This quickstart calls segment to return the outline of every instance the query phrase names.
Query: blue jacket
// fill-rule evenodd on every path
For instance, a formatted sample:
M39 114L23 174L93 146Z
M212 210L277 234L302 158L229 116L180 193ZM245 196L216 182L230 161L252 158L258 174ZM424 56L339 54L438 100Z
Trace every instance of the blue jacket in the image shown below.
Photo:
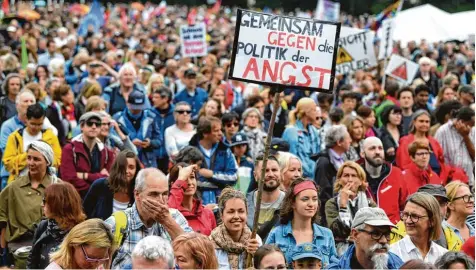
M354 245L351 245L347 250L342 256L338 262L332 263L325 269L351 269L351 259L354 253L355 247ZM398 269L403 265L403 261L396 255L390 252L388 252L389 256L388 263L387 265L388 269Z
M174 109L175 105L171 104L167 113L163 116L160 113L156 108L151 109L156 115L154 122L155 127L158 131L159 133L160 147L156 149L154 151L157 158L163 158L167 157L167 152L165 146L165 129L175 124L174 114L173 116Z
M154 125L154 120L156 116L152 111L147 109L142 112L141 119L141 124L139 130L136 130L126 114L130 114L129 109L127 108L120 112L117 113L112 117L120 124L127 129L128 135L131 141L135 139L143 140L150 139L150 145L147 149L138 148L138 157L145 167L157 167L157 163L155 154L154 150L160 147L159 133L156 129Z
M113 211L113 198L114 194L108 186L107 178L103 178L97 180L93 182L88 191L84 199L83 204L84 209L88 219L93 218L99 218L105 220L111 216ZM131 193L129 205L127 206L130 207L134 204L134 197Z
M203 105L208 99L208 94L204 89L197 87L195 90L195 95L192 96L188 94L187 90L185 89L182 90L175 95L173 102L175 104L182 101L186 102L191 106L192 110L192 118L196 116L199 112Z
M203 150L199 143L199 137L196 133L191 139L189 145L195 147L200 150L206 159L202 164L202 168L208 169L213 171L213 177L207 178L200 176L198 185L202 193L202 199L204 205L216 203L216 198L222 189L228 186L234 186L237 181L237 164L234 156L228 146L227 146L221 141L213 146L211 156L208 156ZM209 159L208 162L206 160Z
M127 102L121 94L120 91L120 84L121 83L117 82L105 88L103 92L102 97L108 104L108 112L111 116L123 110L127 106ZM143 92L147 96L148 96L147 92L144 86L138 82L134 82L133 90L138 90ZM147 108L150 108L150 102L147 97L145 101Z
M266 244L274 244L279 247L281 251L285 254L287 264L292 264L292 256L293 250L296 245L296 241L293 235L291 220L286 224L282 224L276 227L271 231L266 240ZM318 225L313 222L313 240L312 244L316 245L321 251L323 257L322 260L322 264L323 268L329 264L333 260L337 257L334 238L332 232L327 228Z
M302 122L299 120L297 120L295 125L287 127L282 135L282 139L288 142L290 146L290 152L295 155L301 160L303 168L303 177L314 179L315 165L315 161L311 160L311 156L319 153L321 148L321 143L320 134L318 130L313 125L308 125L308 129L304 128Z

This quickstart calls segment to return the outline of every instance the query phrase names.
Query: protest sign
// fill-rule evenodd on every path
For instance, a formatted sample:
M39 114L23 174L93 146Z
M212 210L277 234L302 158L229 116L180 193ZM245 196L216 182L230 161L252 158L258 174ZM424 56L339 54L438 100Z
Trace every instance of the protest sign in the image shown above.
M384 73L406 84L411 84L418 70L419 66L418 64L405 58L398 55L392 54L386 69Z
M207 54L206 36L206 27L204 23L201 23L196 25L182 25L180 28L181 52L182 57L196 57L203 56Z
M395 28L395 20L393 19L387 19L383 21L381 29L382 30L378 32L381 34L380 40L379 53L378 59L381 60L391 56L393 48L393 32Z
M336 62L336 74L353 74L357 70L361 69L365 69L376 66L378 65L376 58L373 45L374 33L370 31L366 31L368 32L363 32L346 36L339 39L339 47Z
M339 21L340 13L340 3L334 2L327 0L318 0L317 6L316 8L315 19L321 20L332 21Z
M280 85L299 89L332 92L333 88L335 69L335 64L340 27L340 23L334 22L326 22L309 19L261 13L252 11L238 9L234 43L229 76L231 79L270 85Z

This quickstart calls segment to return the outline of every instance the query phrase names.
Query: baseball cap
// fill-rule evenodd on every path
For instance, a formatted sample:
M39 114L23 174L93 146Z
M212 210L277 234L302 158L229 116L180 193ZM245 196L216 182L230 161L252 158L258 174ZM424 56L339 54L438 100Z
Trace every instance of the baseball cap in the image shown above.
M231 147L244 144L249 144L248 139L248 138L245 134L241 133L236 133L232 138L230 146Z
M87 112L80 117L79 121L80 123L88 121L91 119L96 119L100 121L102 120L100 114L96 112Z
M352 224L352 228L354 228L360 225L365 224L372 226L387 226L396 227L389 219L383 209L375 207L376 208L368 207L364 207L360 209L359 209L354 218Z
M184 72L184 76L186 77L190 77L195 76L196 78L197 74L193 69L188 69Z
M128 99L127 104L128 102L128 107L133 110L143 110L147 108L146 103L146 98L147 98L143 92L138 90L133 90L129 96Z
M322 261L322 254L318 247L316 245L309 243L305 243L303 244L297 245L292 251L291 257L293 262L301 259L310 258L318 259L318 260Z
M271 144L270 148L272 152L275 152L279 151L284 152L289 152L290 147L288 142L280 138L272 138Z
M17 30L17 28L15 26L11 25L12 26L8 26L7 29L8 32L16 32Z
M435 196L441 197L447 200L448 200L448 197L446 195L446 190L442 185L430 184L426 184L418 189L417 192L425 192L431 195L437 197Z

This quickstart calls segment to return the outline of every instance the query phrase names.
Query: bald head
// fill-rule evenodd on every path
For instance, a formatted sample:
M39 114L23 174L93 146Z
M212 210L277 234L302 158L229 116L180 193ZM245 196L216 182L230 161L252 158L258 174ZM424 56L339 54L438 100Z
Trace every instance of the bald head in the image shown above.
M364 140L363 144L363 148L361 153L361 157L365 158L366 162L375 167L381 166L383 164L385 156L384 153L383 145L381 141L378 137L369 137Z

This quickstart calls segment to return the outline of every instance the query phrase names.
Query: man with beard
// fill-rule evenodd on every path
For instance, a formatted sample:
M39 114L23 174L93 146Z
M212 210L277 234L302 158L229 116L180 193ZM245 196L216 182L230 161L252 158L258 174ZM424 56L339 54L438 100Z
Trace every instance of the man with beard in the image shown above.
M364 207L357 212L352 223L351 239L354 239L354 244L349 247L347 251L343 254L338 263L334 263L328 266L328 269L399 269L403 262L398 256L389 251L389 245L391 228L395 226L388 218L384 211L379 208Z
M258 223L258 228L261 229L262 225L274 219L276 211L281 208L281 204L286 193L278 189L282 181L282 178L278 161L275 156L269 156L266 168L266 174L265 174L261 204L261 208ZM253 226L255 211L256 200L258 191L255 190L247 194L248 213L247 224L251 229ZM258 183L260 181L263 161L263 156L259 155L255 161L254 177ZM268 233L263 233L265 237Z
M383 146L381 140L376 137L370 137L364 140L361 156L364 160L361 165L366 173L366 177L369 185L367 189L371 194L373 199L377 204L381 208L384 210L391 222L395 224L400 220L399 212L403 209L408 193L405 182L404 176L399 168L391 165L390 163L385 162L385 158Z

